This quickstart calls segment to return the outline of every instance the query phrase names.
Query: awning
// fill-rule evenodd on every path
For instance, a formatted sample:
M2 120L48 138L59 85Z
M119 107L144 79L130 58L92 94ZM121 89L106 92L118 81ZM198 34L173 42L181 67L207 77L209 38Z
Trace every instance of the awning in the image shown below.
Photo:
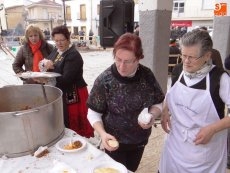
M184 21L180 20L176 20L178 21L171 21L171 26L176 27L174 26L183 27L191 27L192 25L192 21L190 20L182 20Z

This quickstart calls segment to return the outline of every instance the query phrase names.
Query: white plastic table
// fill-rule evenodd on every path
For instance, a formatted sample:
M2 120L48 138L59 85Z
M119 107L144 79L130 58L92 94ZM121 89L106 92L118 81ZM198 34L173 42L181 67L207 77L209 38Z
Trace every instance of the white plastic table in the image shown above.
M72 168L73 168L76 173L93 173L93 168L99 163L108 162L112 162L117 163L105 153L97 148L91 144L86 140L87 142L86 147L83 149L79 151L71 153L68 153L62 152L56 149L55 145L52 146L48 148L49 152L47 155L40 158L37 158L31 155L21 156L23 157L11 158L1 158L0 161L0 172L3 173L51 173L51 171L57 164L58 163L56 162L65 164ZM71 135L75 134L72 130L66 129L65 130L65 134L62 138L67 138L73 136ZM75 136L80 137L84 139L86 139L76 134ZM67 172L70 173L72 172Z

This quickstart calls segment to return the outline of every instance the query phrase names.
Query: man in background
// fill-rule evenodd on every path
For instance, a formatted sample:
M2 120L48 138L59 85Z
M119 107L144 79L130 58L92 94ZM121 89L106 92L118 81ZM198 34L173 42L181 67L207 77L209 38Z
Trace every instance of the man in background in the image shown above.
M181 52L176 42L176 39L170 39L169 46L169 55L176 55L181 54ZM180 58L179 61L177 56L174 57L169 57L169 64L176 64L180 62ZM173 69L172 65L171 67L170 65L168 68L168 73L171 74Z

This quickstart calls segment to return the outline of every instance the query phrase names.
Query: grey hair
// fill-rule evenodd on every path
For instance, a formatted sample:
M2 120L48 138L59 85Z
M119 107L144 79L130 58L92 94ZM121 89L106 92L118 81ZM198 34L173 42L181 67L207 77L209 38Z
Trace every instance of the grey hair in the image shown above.
M206 53L211 51L213 46L213 43L211 38L208 32L207 31L203 31L198 29L195 29L183 35L180 41L180 46L190 46L199 45L201 46L200 51L200 56L205 54Z

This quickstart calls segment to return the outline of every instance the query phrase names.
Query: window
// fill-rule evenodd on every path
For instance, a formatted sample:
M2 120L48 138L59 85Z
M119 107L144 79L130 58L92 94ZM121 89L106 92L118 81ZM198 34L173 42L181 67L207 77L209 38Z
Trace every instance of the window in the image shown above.
M80 20L86 20L86 5L85 4L81 4L80 7Z
M97 15L100 15L100 5L97 5Z
M48 11L46 8L41 9L43 10L42 17L42 19L48 19L49 18L48 14L49 16Z
M71 20L71 10L70 6L67 6L66 9L66 18L67 20Z
M204 10L209 9L207 10L214 9L215 4L215 0L203 0L202 8L203 8Z
M173 12L184 13L184 2L180 1L174 1L173 4Z

